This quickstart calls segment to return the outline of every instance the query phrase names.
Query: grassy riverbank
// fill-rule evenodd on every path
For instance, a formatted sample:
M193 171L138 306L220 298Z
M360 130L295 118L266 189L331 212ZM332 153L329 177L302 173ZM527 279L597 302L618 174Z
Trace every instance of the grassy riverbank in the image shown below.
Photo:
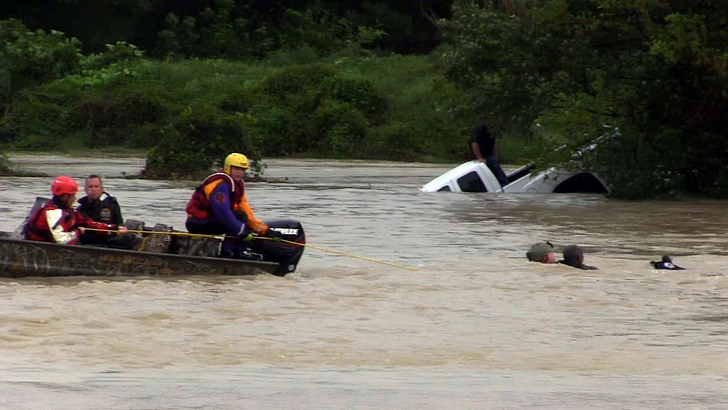
M152 173L165 177L187 173L204 166L223 152L242 151L254 159L274 157L361 159L432 162L456 162L467 159L469 135L478 118L451 112L462 93L441 75L432 56L395 56L354 58L341 57L314 64L275 65L272 61L249 63L213 60L153 61L137 59L120 63L112 75L103 70L89 77L71 76L22 92L4 122L8 131L3 146L7 150L33 151L117 153L123 150L146 153ZM504 162L523 162L531 151L526 141L508 135L500 146Z

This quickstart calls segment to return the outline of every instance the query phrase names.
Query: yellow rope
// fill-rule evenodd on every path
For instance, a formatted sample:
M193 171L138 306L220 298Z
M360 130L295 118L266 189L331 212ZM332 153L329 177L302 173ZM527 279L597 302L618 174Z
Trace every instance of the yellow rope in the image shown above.
M280 239L280 242L286 243L313 249L334 254L340 255L372 262L408 270L411 271L418 271L419 269L384 261L374 259L357 255L334 250L324 248L305 243L301 243ZM263 237L258 236L256 239L269 240L274 240L273 238Z
M329 249L309 244L279 239L280 242L313 249L339 255L395 267L411 271L419 271L419 269L393 263L374 259L357 255ZM129 233L151 234L172 235L201 238L218 239L223 239L223 235L196 234L178 231L154 231L132 230L128 230ZM119 232L116 230L108 230L92 228L85 228L85 230L96 231L100 231ZM271 238L260 236L256 236L253 238L260 240L275 240ZM240 238L236 236L224 236L227 238ZM145 243L143 243L142 248L144 247Z
M143 237L141 245L138 250L140 252L142 252L144 249L150 237L151 236L146 236L148 237Z
M157 231L135 230L127 230L127 232L132 233L147 234L170 235L182 236L202 238L217 239L223 239L223 235L195 234L186 232L176 231ZM118 230L112 230L92 228L85 228L86 231L90 231L111 232L118 233ZM228 238L239 238L234 236L225 236Z

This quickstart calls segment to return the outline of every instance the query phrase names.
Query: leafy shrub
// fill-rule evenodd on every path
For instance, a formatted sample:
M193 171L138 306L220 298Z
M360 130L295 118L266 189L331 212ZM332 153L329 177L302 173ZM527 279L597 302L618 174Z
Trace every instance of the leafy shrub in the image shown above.
M347 103L353 108L368 116L371 115L381 115L386 108L386 101L381 95L379 91L370 80L362 77L355 77L351 76L345 77L340 76L330 80L330 96L332 99Z
M329 65L323 64L311 64L311 65L288 67L264 79L257 88L262 93L272 98L285 103L295 96L303 96L308 95L314 98L319 89L321 84L327 79L336 77L339 73L336 69Z
M214 165L231 152L244 152L252 161L259 158L256 151L250 145L246 139L245 123L239 116L227 114L213 107L202 106L195 109L189 107L172 120L171 124L160 127L150 132L151 136L156 135L159 143L150 150L147 158L146 175L160 177L170 177L174 175L188 175L208 171Z
M50 147L56 147L62 149L69 144L64 139L70 135L74 134L76 130L74 123L69 113L69 107L62 95L51 98L26 91L16 97L13 110L6 119L7 123L12 124L17 130L17 135L23 138L13 138L12 144L16 149L33 150L46 150Z
M305 156L407 160L458 160L468 153L466 139L473 124L465 118L466 129L459 125L464 121L448 109L450 101L459 99L459 91L443 80L427 57L394 56L385 58L342 59L332 65L323 63L279 68L218 60L150 61L135 59L113 63L109 66L70 75L21 94L4 121L2 138L12 143L27 139L23 146L54 150L71 143L100 148L107 145L150 148L148 175L164 177L189 175L209 171L211 164L233 151L243 152L254 161L260 157Z
M63 33L52 30L47 33L42 30L33 32L27 29L20 21L13 19L0 21L0 104L8 103L15 92L30 87L49 82L69 74L76 73L80 70L81 55L80 51L81 45L76 38L67 39Z
M250 113L252 119L250 129L251 141L260 149L263 156L276 156L280 157L305 152L305 148L299 145L299 141L305 140L308 134L305 129L306 123L299 118L296 112L287 107L273 104L262 103L255 106Z
M365 141L370 121L382 116L386 107L385 101L371 81L359 76L345 74L330 65L315 64L306 66L289 67L281 70L268 77L256 86L223 100L221 108L250 114L250 128L251 140L260 148L263 155L281 156L304 153L333 156L362 155L360 147Z
M169 95L163 90L148 87L125 90L120 90L114 94L102 93L95 93L86 97L73 107L76 120L84 125L89 135L89 146L104 146L108 145L127 146L137 148L149 148L157 144L159 140L153 139L135 138L125 131L136 128L148 123L154 123L162 121L174 107L170 104Z
M314 113L311 119L311 134L319 136L315 145L310 147L310 151L315 151L318 155L340 157L352 157L359 158L363 156L361 146L366 143L369 125L364 113L348 103L344 103L334 100L324 100Z
M686 190L686 174L680 171L685 167L685 151L680 148L684 145L680 140L679 132L665 128L650 134L641 134L639 130L629 127L620 128L620 134L610 139L599 142L597 148L592 155L586 157L587 163L603 178L610 184L610 195L617 198L643 199L648 198L664 198L675 197Z
M83 57L82 66L84 70L97 70L108 67L113 65L141 59L144 53L135 46L124 41L119 41L114 44L106 44L107 49L104 53L93 54L84 58Z

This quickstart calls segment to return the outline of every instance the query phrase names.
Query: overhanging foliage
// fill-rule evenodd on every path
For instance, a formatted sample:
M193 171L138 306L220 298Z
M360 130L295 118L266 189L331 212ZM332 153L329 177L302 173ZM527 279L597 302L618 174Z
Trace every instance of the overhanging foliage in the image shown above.
M540 135L557 145L565 142L576 148L599 135L604 125L619 127L622 136L601 144L589 164L611 182L614 196L630 198L669 196L691 193L724 197L728 194L728 180L722 166L728 154L728 124L724 119L728 106L728 46L726 26L728 9L717 2L605 0L545 0L522 15L507 14L496 10L475 8L464 9L448 22L442 22L454 50L446 56L449 77L469 94L463 108L494 116L505 133L533 132L538 127Z

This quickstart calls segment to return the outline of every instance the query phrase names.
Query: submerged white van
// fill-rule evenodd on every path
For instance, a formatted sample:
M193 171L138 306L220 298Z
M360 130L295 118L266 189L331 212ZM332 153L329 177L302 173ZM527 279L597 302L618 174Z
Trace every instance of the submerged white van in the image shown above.
M494 175L486 165L477 161L471 161L462 164L429 182L422 187L420 191L429 192L447 191L452 192L495 192L518 193L609 193L607 185L601 178L589 171L584 170L570 171L562 167L553 167L539 173L533 174L534 165L526 165L507 174L509 184L502 187Z

